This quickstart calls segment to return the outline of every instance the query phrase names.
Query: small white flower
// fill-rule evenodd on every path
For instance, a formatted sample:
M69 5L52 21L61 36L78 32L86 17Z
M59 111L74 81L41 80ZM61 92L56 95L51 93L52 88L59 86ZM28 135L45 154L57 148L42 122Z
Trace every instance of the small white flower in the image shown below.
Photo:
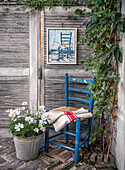
M45 120L42 122L45 124L47 124L47 121Z
M32 130L37 133L40 131L38 130L40 129L36 128Z
M23 104L21 105L25 105L29 104L25 101L21 103Z
M38 109L38 111L44 113L46 111L44 105L43 106L39 106Z
M9 113L11 111L8 109L7 108L6 113Z
M41 113L38 112L36 112L35 115L37 116Z
M24 128L24 125L20 123L19 123L15 125L14 129L16 129L16 131L20 131L21 128Z
M43 114L42 115L42 119L45 120L47 119L47 114L45 113Z
M38 122L36 121L38 120L34 120L34 123Z
M39 125L42 125L43 124L43 120L39 120Z
M24 120L29 122L29 124L33 123L34 120L35 119L29 116L25 118L26 119Z
M40 131L41 129L44 133L45 130L45 127L41 126L43 127L40 127Z
M25 110L25 107L20 108L23 110Z
M14 110L10 109L9 117L11 118L15 118L17 114L16 115L16 110Z
M21 109L20 108L16 108L15 111L16 111L16 115L20 115L21 111Z

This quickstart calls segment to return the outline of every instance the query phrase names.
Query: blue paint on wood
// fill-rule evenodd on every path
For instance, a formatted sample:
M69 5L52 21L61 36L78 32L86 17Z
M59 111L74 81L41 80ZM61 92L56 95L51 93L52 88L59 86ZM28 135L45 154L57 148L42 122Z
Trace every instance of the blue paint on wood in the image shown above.
M68 106L68 73L66 73L65 76L65 106Z
M89 100L83 99L72 97L69 96L68 98L69 100L73 100L82 102L87 103L91 103L91 101Z
M76 78L68 77L68 81L80 83L90 84L91 82L93 85L93 80L88 80Z
M75 145L75 163L77 163L79 158L79 146L80 132L80 118L77 118L76 121L76 132Z
M68 87L68 90L71 91L72 91L80 92L90 94L92 93L88 90L79 89Z
M59 143L53 142L54 141L49 141L49 143L59 146L72 151L75 151L75 149L70 147L68 147Z

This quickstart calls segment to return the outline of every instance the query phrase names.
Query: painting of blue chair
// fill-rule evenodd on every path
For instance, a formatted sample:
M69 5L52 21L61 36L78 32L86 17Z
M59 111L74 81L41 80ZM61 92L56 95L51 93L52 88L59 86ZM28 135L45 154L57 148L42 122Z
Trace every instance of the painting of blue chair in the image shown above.
M68 34L63 34L61 31L60 36L61 43L60 46L58 48L59 58L60 60L60 56L66 56L68 60L69 54L71 57L71 44L72 32L71 32Z
M81 119L81 118L76 118L76 121L69 122L75 124L76 129L75 133L73 133L70 131L69 130L69 124L65 126L64 130L60 130L59 133L51 136L49 136L49 129L53 130L55 129L51 126L46 130L45 137L45 151L48 152L48 149L49 143L52 144L62 147L75 152L74 160L76 164L77 163L79 159L79 150L84 144L87 149L89 146L89 142L91 127L92 118L87 118L87 122L83 122L86 121ZM65 105L67 109L69 106L69 100L72 101L76 101L76 105L76 107L78 103L77 102L82 102L85 104L87 104L88 110L88 111L92 113L93 111L93 95L90 91L85 89L84 91L83 86L84 88L85 84L87 85L91 83L93 84L94 82L94 76L92 80L81 79L81 78L68 77L68 75L66 72L65 77ZM65 142L66 144L68 143L69 135L75 137L75 148L70 147L53 141L50 139L55 138L60 135L64 134L65 138ZM80 93L80 97L83 93L83 95L85 98L85 99L77 97L72 97L68 95L72 92L75 93ZM69 84L75 84L75 83L77 84L77 88L71 87L69 87ZM86 99L85 94L87 94L89 99ZM80 88L78 88L78 85L80 85ZM83 136L84 133L84 138Z

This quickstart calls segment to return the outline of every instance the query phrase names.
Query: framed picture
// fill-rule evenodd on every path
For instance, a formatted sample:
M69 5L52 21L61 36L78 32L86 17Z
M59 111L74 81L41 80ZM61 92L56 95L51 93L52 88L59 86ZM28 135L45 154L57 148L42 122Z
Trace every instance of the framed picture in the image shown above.
M76 64L77 44L77 29L75 28L47 28L47 64Z

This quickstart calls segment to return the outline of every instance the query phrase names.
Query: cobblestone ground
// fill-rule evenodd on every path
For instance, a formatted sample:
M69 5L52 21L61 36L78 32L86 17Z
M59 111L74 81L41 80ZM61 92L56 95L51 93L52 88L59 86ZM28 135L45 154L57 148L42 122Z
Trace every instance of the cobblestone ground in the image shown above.
M103 169L101 170L112 169L116 169L114 157L111 154L107 163L106 161L106 156L105 154L101 154L97 148L92 148L88 151L83 146L80 151L80 156L79 163L75 164L73 160L74 154L74 152L52 145L50 145L48 153L45 153L44 148L44 142L42 142L42 143L39 155L37 158L31 161L23 161L16 158L16 155L13 140L12 138L0 138L0 170L20 170L60 170L62 169L67 170L98 170Z

